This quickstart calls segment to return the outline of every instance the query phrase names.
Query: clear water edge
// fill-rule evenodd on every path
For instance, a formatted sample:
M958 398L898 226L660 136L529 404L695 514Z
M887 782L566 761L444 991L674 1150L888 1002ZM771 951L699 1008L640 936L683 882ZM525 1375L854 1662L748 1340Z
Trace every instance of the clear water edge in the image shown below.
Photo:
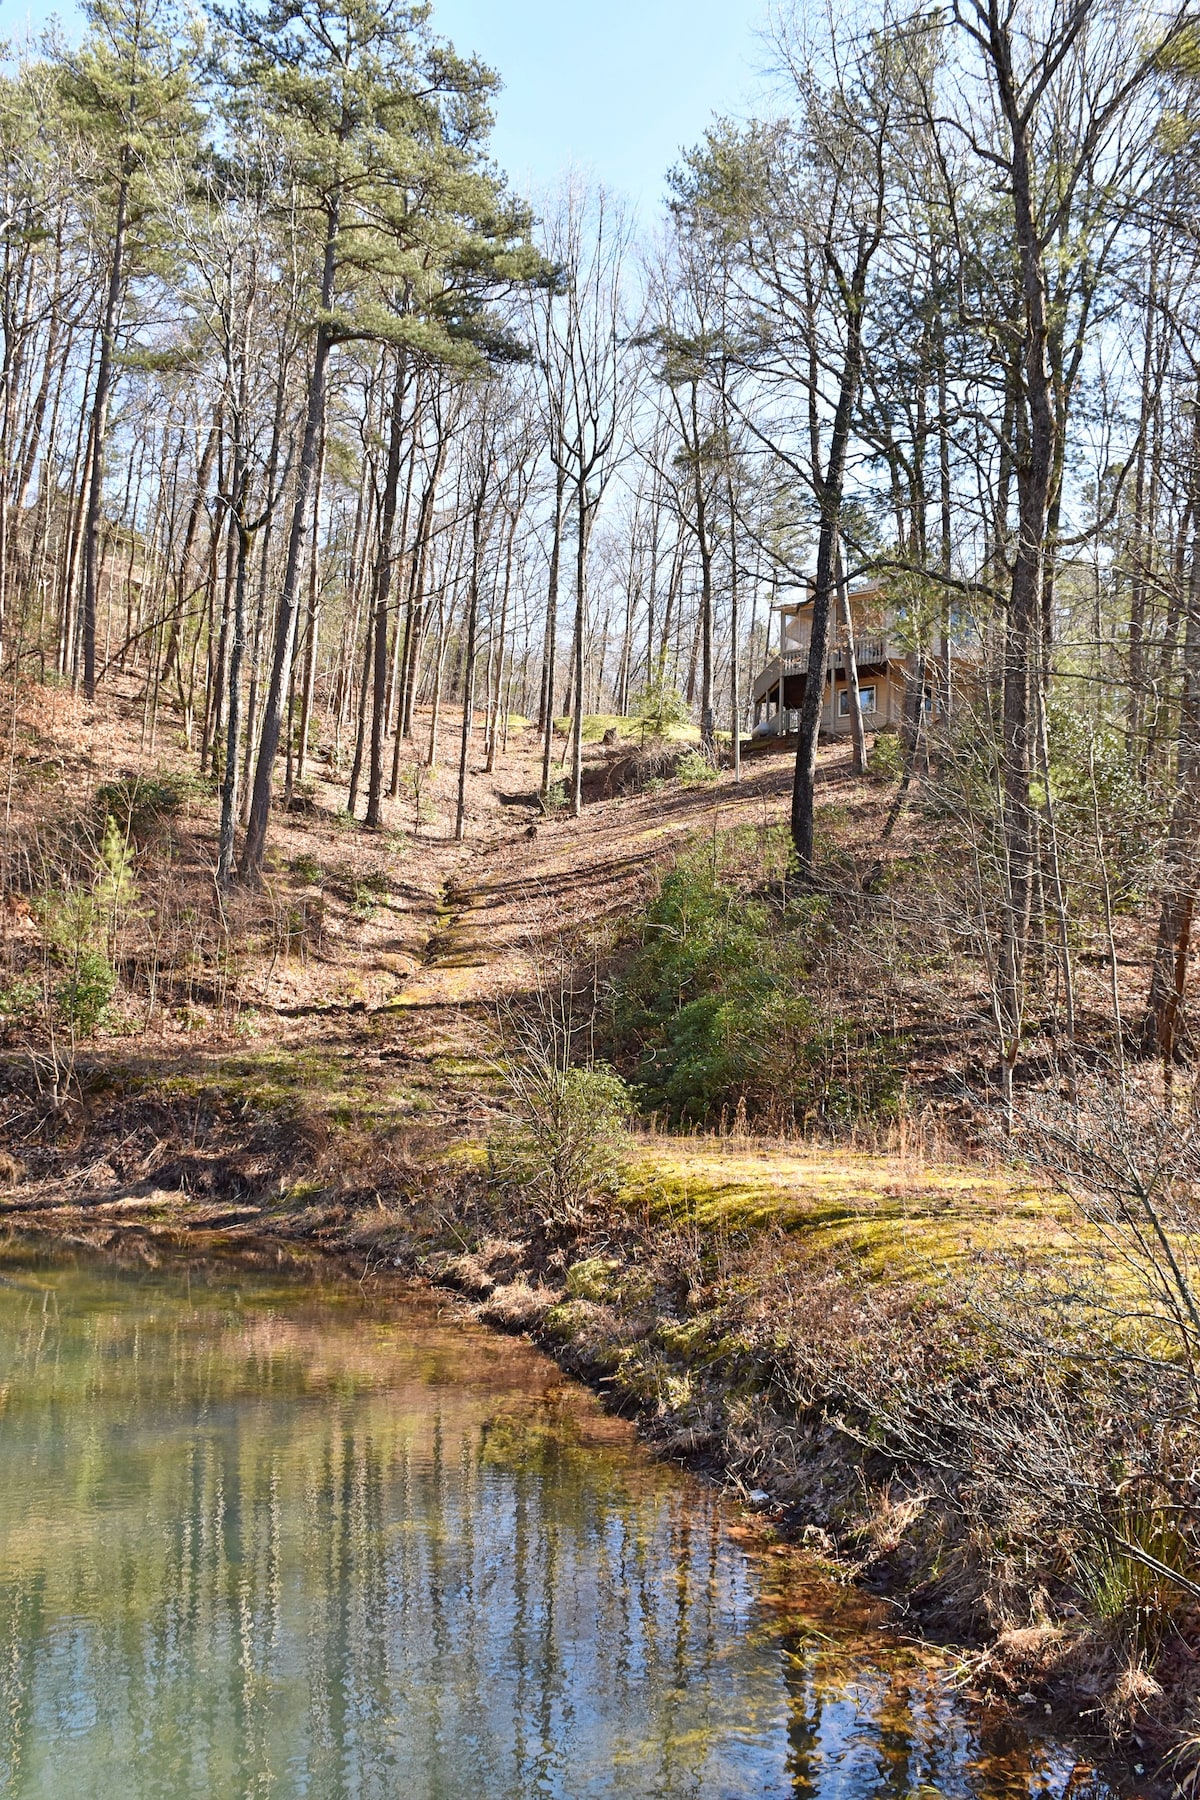
M979 1717L950 1686L943 1662L876 1630L868 1603L754 1549L713 1490L646 1455L631 1431L529 1345L440 1317L435 1299L416 1292L372 1294L350 1280L286 1265L123 1268L86 1250L62 1255L20 1238L0 1249L0 1794L23 1800L241 1800L252 1795L323 1800L532 1800L532 1796L827 1800L1113 1799L1078 1748Z

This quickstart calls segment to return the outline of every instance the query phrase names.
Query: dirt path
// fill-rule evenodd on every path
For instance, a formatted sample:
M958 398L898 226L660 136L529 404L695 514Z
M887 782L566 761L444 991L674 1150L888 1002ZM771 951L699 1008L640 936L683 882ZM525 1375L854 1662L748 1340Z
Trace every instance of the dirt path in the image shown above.
M725 774L709 785L628 795L613 792L630 750L588 746L583 817L542 814L537 798L540 759L532 730L514 734L492 772L473 765L468 782L465 841L453 837L457 772L445 766L422 783L420 808L408 796L390 804L383 832L367 834L344 813L345 787L318 777L273 819L268 880L263 894L236 894L226 905L237 1005L214 1008L188 978L182 999L160 1000L149 1025L128 1019L78 1050L68 1103L55 1105L29 1076L39 1053L35 1043L11 1046L0 1143L24 1168L24 1176L0 1203L7 1210L100 1209L117 1216L189 1207L224 1219L231 1199L251 1210L294 1188L313 1158L305 1138L354 1136L363 1162L407 1130L444 1143L484 1135L499 1106L492 1058L496 1003L530 988L546 949L634 912L660 861L685 839L740 824L768 829L784 817L791 758L786 747L752 755L740 788ZM163 750L141 748L136 695L114 698L102 727L80 725L65 704L30 737L60 759L65 790L94 783L100 759L129 779L163 775ZM177 916L211 914L216 818L214 801L195 788L163 856L153 848L139 862L139 882L160 884ZM193 766L178 745L171 756L186 780ZM828 778L842 779L836 751Z
M757 759L740 789L726 775L711 786L638 796L615 796L588 804L581 819L543 814L537 803L538 758L533 744L511 749L493 772L471 771L466 841L458 844L448 830L429 825L383 856L388 900L371 919L343 918L303 974L308 988L332 995L354 981L374 991L350 1016L366 1014L370 1037L383 1047L386 1059L427 1066L431 1096L439 1105L451 1100L445 1069L452 1060L471 1064L486 1041L495 1002L528 989L546 948L633 911L660 862L678 842L739 823L766 827L778 822L790 773L788 751ZM288 1041L332 1043L342 1036L329 1030L332 1011L310 1002L301 1030L284 1032ZM613 758L593 750L589 769L600 774ZM277 991L286 978L275 971L274 1014L285 1017ZM461 1110L461 1093L450 1109Z

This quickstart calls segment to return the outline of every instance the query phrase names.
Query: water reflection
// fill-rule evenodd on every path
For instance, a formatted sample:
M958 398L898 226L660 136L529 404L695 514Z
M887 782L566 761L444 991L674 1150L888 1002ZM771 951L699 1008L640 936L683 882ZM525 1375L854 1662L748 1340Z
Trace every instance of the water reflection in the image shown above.
M8 1796L171 1797L311 1796L313 1800L530 1800L534 1797L900 1796L1100 1796L1062 1747L990 1741L971 1726L931 1669L864 1632L857 1601L828 1592L771 1594L773 1574L734 1541L711 1494L644 1458L628 1434L527 1347L443 1322L425 1299L369 1300L351 1283L312 1287L287 1276L231 1270L192 1274L126 1274L92 1260L54 1261L19 1245L0 1257L0 1786Z

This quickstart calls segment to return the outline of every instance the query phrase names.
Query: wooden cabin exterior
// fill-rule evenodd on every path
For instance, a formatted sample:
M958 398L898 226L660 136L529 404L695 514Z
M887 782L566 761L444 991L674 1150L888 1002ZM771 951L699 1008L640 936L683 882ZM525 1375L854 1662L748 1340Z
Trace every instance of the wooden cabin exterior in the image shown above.
M899 640L896 620L888 606L883 582L862 583L850 591L854 651L864 726L869 732L900 725L904 717L906 698L917 676L918 654ZM781 735L797 731L806 688L811 633L812 589L773 607L779 618L778 650L752 682L753 727L756 735ZM848 735L852 729L849 644L835 600L819 729L824 736ZM979 652L966 643L955 645L955 655L977 662ZM933 705L934 670L930 667L926 705Z

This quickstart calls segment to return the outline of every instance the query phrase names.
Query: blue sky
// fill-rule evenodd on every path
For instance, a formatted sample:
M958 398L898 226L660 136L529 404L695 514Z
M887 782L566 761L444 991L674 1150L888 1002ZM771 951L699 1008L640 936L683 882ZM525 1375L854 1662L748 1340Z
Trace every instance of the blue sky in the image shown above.
M538 0L435 0L435 18L460 49L473 48L498 70L506 85L497 107L496 155L518 185L547 184L572 161L637 202L644 216L655 208L666 171L684 147L696 141L714 112L739 112L752 90L762 53L756 33L764 14L757 0Z
M505 85L497 106L496 157L520 188L549 187L568 164L575 164L634 201L647 225L655 214L666 171L684 147L696 141L714 112L740 113L755 89L763 52L757 33L765 18L766 0L569 0L434 0L434 25L461 50L474 50L499 71ZM20 35L27 22L37 27L56 11L69 32L78 19L70 0L0 0L0 37Z

